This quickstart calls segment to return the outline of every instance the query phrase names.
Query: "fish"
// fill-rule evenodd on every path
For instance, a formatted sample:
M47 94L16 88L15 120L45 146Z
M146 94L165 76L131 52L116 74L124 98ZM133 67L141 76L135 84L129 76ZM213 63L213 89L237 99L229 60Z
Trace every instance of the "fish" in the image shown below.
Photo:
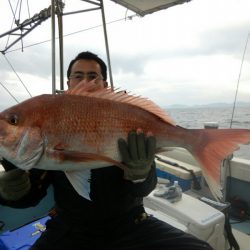
M63 94L45 94L33 97L5 110L0 113L0 155L18 167L27 171L33 168L48 170L59 170L64 171L75 188L80 192L76 184L82 173L87 170L115 165L121 168L126 168L122 162L118 147L118 138L126 139L128 132L139 128L143 131L150 131L156 138L156 153L166 150L170 147L179 147L187 149L194 157L200 165L204 176L213 194L220 199L222 195L220 183L220 168L221 162L242 144L250 143L250 129L187 129L177 125L166 112L149 99L127 93L123 91L113 91L109 88L102 89L86 88L78 86L68 90Z

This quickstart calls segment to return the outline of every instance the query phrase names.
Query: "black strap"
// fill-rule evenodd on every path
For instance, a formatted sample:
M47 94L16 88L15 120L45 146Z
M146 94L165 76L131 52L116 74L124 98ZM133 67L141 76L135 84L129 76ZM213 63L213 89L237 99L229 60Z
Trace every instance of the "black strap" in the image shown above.
M228 212L225 212L225 229L227 236L228 241L230 246L229 250L233 250L232 249L236 250L240 250L240 248L232 232L232 228L229 220L229 216Z
M225 226L224 226L227 236L228 241L230 246L229 250L233 250L232 249L236 250L240 250L240 248L232 232L232 228L230 223L229 221L229 217L228 210L227 210L224 212L225 216ZM194 171L186 168L182 166L177 163L173 162L163 159L158 156L155 156L157 160L158 160L165 163L182 169L187 171L191 174L193 181L194 187L192 187L196 190L200 190L201 188L200 184L197 179L197 178L194 173Z
M175 167L177 167L186 171L190 173L192 177L193 183L193 188L196 190L201 190L201 187L199 181L198 181L196 176L193 170L189 169L187 169L187 168L180 165L178 163L172 162L168 160L163 159L156 155L156 159L160 161Z

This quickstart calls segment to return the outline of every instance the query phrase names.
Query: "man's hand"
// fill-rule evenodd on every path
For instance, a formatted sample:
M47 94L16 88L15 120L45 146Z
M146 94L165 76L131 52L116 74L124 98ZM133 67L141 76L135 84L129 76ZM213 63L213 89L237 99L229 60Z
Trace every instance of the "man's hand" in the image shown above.
M31 187L30 181L28 173L20 169L14 169L7 172L6 171L0 172L0 194L1 198L2 198L9 201L16 201L20 199L28 193Z
M122 160L122 162L128 167L124 172L124 178L132 181L145 180L147 177L154 159L156 147L156 140L154 136L149 133L146 137L141 129L137 129L137 131L130 131L128 135L128 139L127 143L124 139L118 139L118 145Z

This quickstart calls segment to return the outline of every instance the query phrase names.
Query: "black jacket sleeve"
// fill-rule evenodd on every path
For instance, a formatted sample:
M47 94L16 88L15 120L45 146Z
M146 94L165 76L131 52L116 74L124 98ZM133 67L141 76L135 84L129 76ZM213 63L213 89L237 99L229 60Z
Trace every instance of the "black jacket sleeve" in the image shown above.
M136 197L144 197L148 195L149 193L153 191L156 186L157 182L156 169L155 162L153 162L151 169L147 177L144 181L135 183L131 181L127 181L126 186L127 184L127 188L132 195Z

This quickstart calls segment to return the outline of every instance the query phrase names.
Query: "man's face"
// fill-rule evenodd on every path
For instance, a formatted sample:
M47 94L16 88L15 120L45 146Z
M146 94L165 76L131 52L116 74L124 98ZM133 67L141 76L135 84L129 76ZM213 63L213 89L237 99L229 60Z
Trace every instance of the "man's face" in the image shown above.
M68 82L67 83L69 88L71 88L75 86L80 83L83 84L87 83L91 81L102 88L103 88L107 87L107 83L103 78L102 74L101 73L101 68L99 64L96 61L92 60L88 60L80 59L75 62L72 66L71 71Z

